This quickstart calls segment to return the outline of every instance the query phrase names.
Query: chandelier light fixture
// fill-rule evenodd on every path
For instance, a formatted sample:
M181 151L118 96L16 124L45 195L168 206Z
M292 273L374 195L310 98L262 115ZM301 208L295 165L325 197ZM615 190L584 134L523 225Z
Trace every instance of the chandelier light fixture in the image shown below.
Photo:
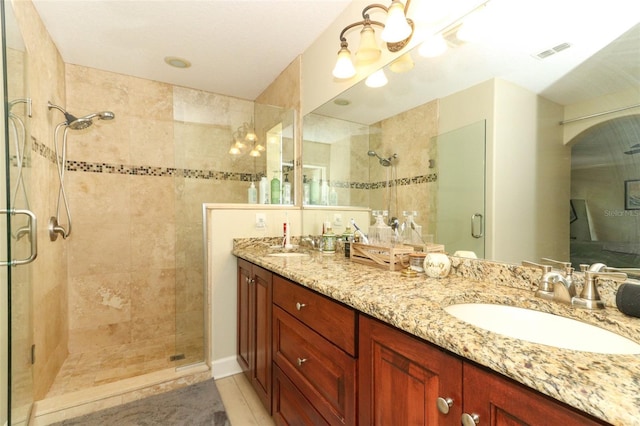
M249 155L253 157L257 157L261 156L261 152L265 152L265 148L258 140L252 120L250 124L245 122L240 126L237 129L232 135L232 139L228 153L232 155L240 155L245 152L246 148L251 147Z
M340 47L336 64L333 70L333 77L340 79L347 79L353 77L356 73L356 66L363 66L371 64L378 60L381 55L381 50L376 40L374 26L382 27L381 38L386 44L386 48L391 52L397 52L403 49L409 42L413 34L414 28L413 21L405 17L411 0L406 0L405 4L398 0L393 0L389 7L379 4L371 4L365 7L362 12L362 20L346 26L339 35ZM356 64L353 63L345 34L348 30L361 26L359 47L355 54ZM378 8L387 13L386 23L370 20L369 10Z

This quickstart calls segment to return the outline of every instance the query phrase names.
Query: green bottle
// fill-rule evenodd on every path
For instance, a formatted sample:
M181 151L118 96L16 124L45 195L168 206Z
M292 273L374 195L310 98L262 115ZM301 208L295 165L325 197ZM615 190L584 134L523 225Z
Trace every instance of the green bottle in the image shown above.
M276 170L270 184L271 192L271 204L281 204L280 195L280 181L278 178L279 172L280 171Z

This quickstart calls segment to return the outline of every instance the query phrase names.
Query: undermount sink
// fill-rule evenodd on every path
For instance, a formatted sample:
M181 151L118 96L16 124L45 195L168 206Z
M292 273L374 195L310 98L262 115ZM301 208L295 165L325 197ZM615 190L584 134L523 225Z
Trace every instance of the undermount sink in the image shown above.
M579 321L568 318L533 310L511 306L479 303L464 303L447 306L444 310L458 319L486 330L514 338L564 349L605 354L640 354L640 344L610 331Z
M298 257L309 256L309 254L308 253L296 252L281 252L277 253L273 253L267 255L269 256L278 257Z

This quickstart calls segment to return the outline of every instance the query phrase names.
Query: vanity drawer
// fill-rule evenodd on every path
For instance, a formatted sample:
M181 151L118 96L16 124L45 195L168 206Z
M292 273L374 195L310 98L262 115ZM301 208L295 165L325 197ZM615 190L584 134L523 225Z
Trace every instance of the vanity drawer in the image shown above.
M300 425L319 426L330 425L317 411L313 406L276 365L273 370L274 374L273 381L273 417L277 425Z
M356 356L355 344L356 313L353 309L349 308L313 291L291 282L281 277L274 275L273 280L273 302L284 310L351 355Z
M273 359L275 363L286 375L308 400L312 402L315 408L330 424L343 424L350 425L355 424L356 408L356 360L329 342L321 336L275 305L273 309Z

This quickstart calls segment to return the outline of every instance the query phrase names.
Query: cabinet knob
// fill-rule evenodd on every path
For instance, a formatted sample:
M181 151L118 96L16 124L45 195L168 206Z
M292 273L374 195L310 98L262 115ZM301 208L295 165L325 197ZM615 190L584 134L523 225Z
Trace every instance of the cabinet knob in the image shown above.
M306 306L306 304L297 302L296 305L296 309L300 311L302 308Z
M462 426L473 426L478 425L480 421L480 417L478 414L474 413L470 414L466 413L462 413L461 420Z
M452 407L454 402L453 399L449 398L438 397L436 403L437 403L437 407L440 413L444 414L448 414L449 412L450 407Z
M305 358L297 358L297 362L298 366L303 366L301 365L307 361L307 359Z

